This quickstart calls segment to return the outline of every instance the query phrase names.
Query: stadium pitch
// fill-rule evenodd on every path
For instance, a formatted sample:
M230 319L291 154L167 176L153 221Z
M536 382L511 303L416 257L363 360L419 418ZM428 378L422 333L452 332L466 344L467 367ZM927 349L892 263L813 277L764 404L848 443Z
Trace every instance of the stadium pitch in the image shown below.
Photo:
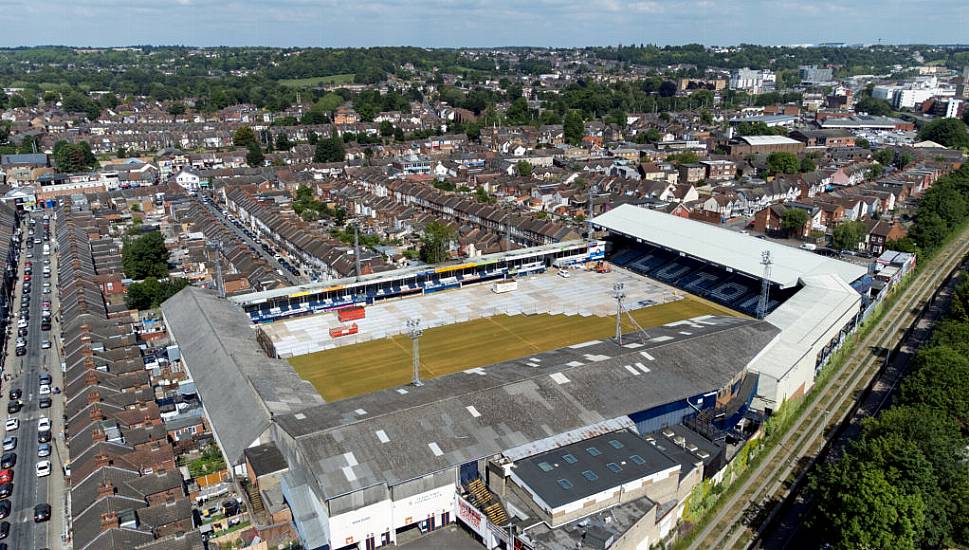
M607 338L615 333L615 318L611 317L536 314L532 315L501 315L433 328L426 330L420 340L421 375L424 380L452 373L488 365L591 340ZM334 401L407 384L412 379L411 342L406 334L294 357L288 360L299 375L312 383L326 401ZM677 301L635 310L630 313L639 325L645 329L676 321L709 314L739 316L736 312L704 300L688 295ZM635 330L633 324L624 319L624 333Z

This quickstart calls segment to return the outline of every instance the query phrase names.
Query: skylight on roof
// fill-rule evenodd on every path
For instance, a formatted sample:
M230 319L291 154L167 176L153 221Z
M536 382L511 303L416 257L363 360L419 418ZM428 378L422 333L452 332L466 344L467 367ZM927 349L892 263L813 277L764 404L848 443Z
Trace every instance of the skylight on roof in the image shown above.
M598 477L593 471L589 470L586 470L582 472L582 476L589 481L595 481L599 478Z
M590 447L585 450L592 456L600 456L602 453L595 447Z
M612 472L617 473L621 472L623 470L622 469L618 464L614 463L608 463L607 466Z
M540 462L537 464L540 469L545 472L549 472L553 470L553 467L547 462Z
M577 463L578 460L574 455L570 454L566 454L562 456L562 457L565 462L569 464L573 464Z
M620 449L624 447L623 443L615 439L612 439L607 443L615 449Z
M573 488L574 486L569 480L565 479L558 479L557 482L561 488L565 490L569 490Z
M639 455L634 454L630 456L630 460L636 464L641 465L645 464L646 461Z

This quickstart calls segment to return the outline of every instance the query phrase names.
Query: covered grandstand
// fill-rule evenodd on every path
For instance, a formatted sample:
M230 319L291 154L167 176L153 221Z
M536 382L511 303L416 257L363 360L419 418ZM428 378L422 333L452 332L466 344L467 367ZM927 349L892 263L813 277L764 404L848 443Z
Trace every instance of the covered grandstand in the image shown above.
M756 313L765 273L761 260L763 251L770 252L772 263L768 278L770 289L766 320L782 330L780 337L763 351L750 368L761 375L756 406L765 410L773 410L787 399L801 394L810 388L817 372L855 324L862 304L862 293L868 288L871 279L866 268L708 224L630 205L622 205L591 220L595 228L608 232L612 247L609 260L620 266L751 315Z
M369 304L388 299L429 294L475 284L518 277L545 271L550 268L580 262L600 260L604 257L604 242L586 240L559 243L481 256L473 259L436 266L424 265L375 274L234 296L229 299L242 306L254 323L271 322L288 317L324 312L357 304Z

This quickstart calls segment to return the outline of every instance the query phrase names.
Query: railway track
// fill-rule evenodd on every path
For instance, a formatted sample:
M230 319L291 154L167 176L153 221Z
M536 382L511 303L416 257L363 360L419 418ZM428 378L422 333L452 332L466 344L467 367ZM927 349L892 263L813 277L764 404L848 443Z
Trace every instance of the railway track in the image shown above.
M826 444L825 430L833 423L839 424L854 411L856 399L876 378L884 362L883 350L893 350L921 314L924 304L959 265L969 250L969 230L965 230L919 271L902 296L869 333L858 342L841 369L813 391L819 392L800 414L800 422L786 432L777 444L769 448L758 464L718 506L715 514L688 545L689 549L728 548L745 548L756 534L747 524L757 524L756 518L770 512L771 503L782 501L787 493L786 481L797 471L803 470L802 459L814 457Z

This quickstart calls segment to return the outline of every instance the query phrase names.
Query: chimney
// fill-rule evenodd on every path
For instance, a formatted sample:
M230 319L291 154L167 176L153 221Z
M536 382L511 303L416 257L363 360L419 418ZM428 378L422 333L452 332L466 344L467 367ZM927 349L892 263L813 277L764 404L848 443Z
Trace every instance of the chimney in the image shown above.
M101 396L100 392L95 390L88 393L87 397L87 401L89 404L99 402L101 401Z
M110 480L106 480L99 483L98 488L98 499L114 495L115 493L115 488Z
M111 461L110 456L104 453L100 453L95 456L95 464L97 468L105 467L111 465Z
M100 408L96 405L90 409L89 418L93 421L103 420L105 418Z
M110 529L119 527L119 520L116 512L109 512L101 515L101 523L100 527L102 532Z
M93 360L90 361L90 367L88 361L89 360L85 360L84 365L87 370L85 374L84 380L85 386L94 386L98 384L98 379L96 374L94 371L95 366Z

